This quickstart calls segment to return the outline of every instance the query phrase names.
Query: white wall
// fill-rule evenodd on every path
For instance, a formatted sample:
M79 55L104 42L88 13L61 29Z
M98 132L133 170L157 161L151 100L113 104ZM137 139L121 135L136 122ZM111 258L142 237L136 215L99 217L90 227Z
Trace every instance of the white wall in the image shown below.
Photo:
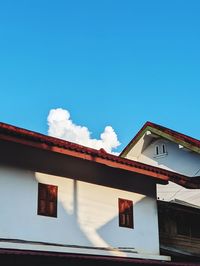
M94 247L125 247L134 248L138 253L155 254L159 254L159 247L156 200L139 194L87 183L66 178L47 175L39 173L11 168L0 167L0 207L1 211L0 220L0 238L11 239L18 239L30 241L37 241L70 245L76 245ZM58 186L58 217L54 218L37 215L37 196L38 182L56 185ZM118 226L118 197L132 200L134 204L134 229L123 228Z
M134 146L130 152L128 153L127 158L141 162L151 165L169 170L193 177L194 176L200 176L200 155L198 154L182 148L179 148L178 144L162 139L160 139L150 144L141 154L142 144L137 146ZM187 189L181 186L171 182L167 185L157 185L157 194L160 200L170 201L174 199L182 200L195 205L200 206L200 189ZM159 144L161 143L165 143L167 150L167 155L162 157L155 157L155 145ZM134 156L137 154L137 157Z
M150 144L141 154L141 151L137 157L132 157L131 154L134 153L130 151L128 155L126 157L129 159L136 160L144 163L162 168L176 172L181 173L185 175L190 176L200 175L200 155L198 154L182 148L179 148L178 144L169 141L163 140L157 140L157 141ZM162 157L155 157L155 145L159 144L160 143L165 143L165 144L167 148L167 155Z

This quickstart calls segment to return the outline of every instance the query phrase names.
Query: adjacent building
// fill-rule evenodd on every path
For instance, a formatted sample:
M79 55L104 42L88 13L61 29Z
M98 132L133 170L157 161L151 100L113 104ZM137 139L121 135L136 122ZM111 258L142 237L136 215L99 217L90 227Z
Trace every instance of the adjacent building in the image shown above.
M200 209L199 207L180 200L173 200L169 202L165 201L158 201L158 213L159 227L160 245L161 253L170 255L174 261L200 261L200 232L199 228L200 220Z
M122 152L120 156L132 160L161 168L177 173L186 175L193 184L195 189L186 188L183 184L177 184L176 180L171 178L171 181L167 186L157 185L157 195L159 200L158 204L160 233L161 253L171 255L173 259L180 260L200 260L200 244L199 225L200 191L199 187L200 179L200 141L191 137L162 126L149 122L147 122Z

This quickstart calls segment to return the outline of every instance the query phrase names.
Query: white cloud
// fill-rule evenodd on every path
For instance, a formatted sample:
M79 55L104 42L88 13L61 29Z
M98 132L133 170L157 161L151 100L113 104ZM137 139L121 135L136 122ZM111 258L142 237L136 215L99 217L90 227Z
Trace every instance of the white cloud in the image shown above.
M106 126L103 132L100 136L100 139L95 139L91 138L91 133L88 129L87 127L74 124L72 120L70 119L70 115L69 111L66 110L61 108L56 108L58 109L51 109L50 111L47 119L49 128L47 133L51 136L59 138L76 143L89 147L97 149L104 148L107 152L112 153L112 150L116 148L120 145L120 143L115 132L111 126Z

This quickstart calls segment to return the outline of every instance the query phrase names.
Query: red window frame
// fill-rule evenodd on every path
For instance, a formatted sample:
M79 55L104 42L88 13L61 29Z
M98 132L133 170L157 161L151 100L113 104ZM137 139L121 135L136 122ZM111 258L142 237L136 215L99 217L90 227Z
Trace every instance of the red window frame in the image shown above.
M120 198L118 199L119 217L119 226L121 227L132 228L132 229L134 228L133 213L133 201L125 199Z
M38 183L38 209L37 214L40 215L52 217L57 217L57 201L58 187L54 185L53 185Z

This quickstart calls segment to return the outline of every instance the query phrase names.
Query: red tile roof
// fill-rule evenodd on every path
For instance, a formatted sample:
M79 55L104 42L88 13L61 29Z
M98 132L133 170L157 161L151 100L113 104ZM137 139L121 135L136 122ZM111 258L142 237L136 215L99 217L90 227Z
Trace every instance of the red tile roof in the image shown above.
M179 143L185 147L192 150L197 152L200 153L200 141L196 139L186 135L170 129L165 127L148 121L144 125L130 142L124 149L121 153L120 156L124 154L128 150L136 143L145 132L149 130L155 132L160 135L162 134L164 137L169 139L177 143Z
M200 148L200 140L198 140L189 136L178 132L165 127L151 122L145 122L147 123L143 126L145 127L149 126L153 128L155 128L172 136L181 141L186 142L191 145L196 146Z
M6 140L12 142L20 143L29 146L64 154L83 159L93 161L97 163L104 164L113 167L119 168L125 170L142 174L148 176L152 177L159 182L163 181L166 182L170 180L188 188L200 188L200 182L192 181L186 176L163 169L145 164L116 156L108 153L102 149L98 150L90 148L77 144L71 142L48 136L38 133L3 123L0 123L0 140Z

